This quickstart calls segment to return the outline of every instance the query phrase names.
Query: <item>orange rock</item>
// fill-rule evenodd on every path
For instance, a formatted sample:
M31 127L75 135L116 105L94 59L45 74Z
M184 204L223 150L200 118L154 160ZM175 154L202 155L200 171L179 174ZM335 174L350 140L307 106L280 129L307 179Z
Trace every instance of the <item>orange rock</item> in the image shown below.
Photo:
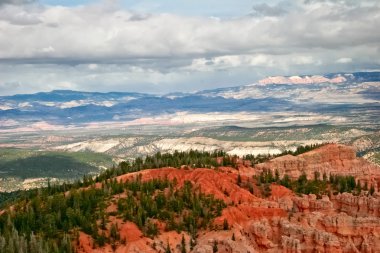
M297 178L304 172L310 180L314 177L314 172L319 171L322 178L323 173L329 174L352 175L362 182L377 186L380 179L380 168L356 156L353 148L337 144L329 144L312 151L296 156L287 155L253 167L243 161L239 161L239 168L222 167L217 170L201 168L195 169L185 169L167 168L147 170L124 175L117 177L119 181L132 180L140 175L143 181L159 178L178 181L177 187L181 187L186 180L191 181L193 185L202 191L226 202L228 206L222 211L222 215L214 220L209 229L198 232L197 244L191 252L189 243L190 237L186 233L180 234L173 231L165 232L161 229L161 234L153 239L144 237L136 225L130 222L123 222L115 217L110 217L110 223L117 223L121 237L127 241L125 245L117 245L116 252L164 252L168 243L172 252L180 252L181 238L185 236L187 252L198 253L213 253L213 244L217 244L219 253L274 252L380 252L380 196L376 193L372 196L354 196L348 193L339 194L331 197L323 196L319 199L314 194L298 196L285 187L274 184L271 185L271 195L267 198L262 198L251 193L244 187L245 183L250 181L254 188L254 192L259 189L252 184L252 175L258 175L263 169L278 170L281 176L287 174L293 178ZM93 252L112 252L110 245L100 248L93 249L92 238L80 232L78 251L82 253ZM243 183L240 187L237 183L237 177L240 173ZM113 212L117 206L111 205L107 208L107 212ZM229 225L229 230L222 230L225 219ZM160 228L166 227L160 222ZM117 198L124 197L122 193Z
M287 155L279 157L267 162L256 165L255 168L261 171L266 169L271 170L274 174L277 169L281 178L286 174L293 179L297 179L302 173L306 174L308 179L314 179L314 173L319 172L321 179L324 173L328 178L331 174L336 175L351 175L364 184L366 182L370 185L379 183L380 179L380 168L362 158L357 158L354 148L339 144L328 144L326 145L311 151L297 156Z

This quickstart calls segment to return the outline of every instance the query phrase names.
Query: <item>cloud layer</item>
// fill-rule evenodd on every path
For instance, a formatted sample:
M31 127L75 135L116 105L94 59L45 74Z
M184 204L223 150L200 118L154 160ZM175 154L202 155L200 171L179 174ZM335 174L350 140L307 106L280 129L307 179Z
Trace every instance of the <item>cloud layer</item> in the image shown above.
M378 69L380 64L380 35L377 31L380 24L380 2L374 1L295 0L297 1L265 3L254 5L250 11L234 18L224 18L201 16L186 16L173 13L145 13L133 11L107 2L72 7L58 6L46 6L28 1L0 1L0 94L8 94L60 88L91 90L124 90L161 92L199 89L220 86L245 84L266 75L315 73L372 69Z

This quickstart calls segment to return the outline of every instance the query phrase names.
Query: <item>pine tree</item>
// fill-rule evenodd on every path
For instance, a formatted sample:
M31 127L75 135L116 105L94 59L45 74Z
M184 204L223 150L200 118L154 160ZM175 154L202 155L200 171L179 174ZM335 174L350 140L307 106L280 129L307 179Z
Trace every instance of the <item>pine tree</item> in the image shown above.
M14 246L13 240L10 238L8 240L8 244L7 244L5 252L8 253L16 253Z
M284 186L284 187L291 188L291 182L290 178L286 173L280 182L280 184Z
M360 194L362 189L361 183L359 181L357 184L357 193Z
M314 181L319 181L320 179L320 172L316 171L314 173Z
M192 237L190 240L190 250L193 250L196 244L196 242L195 238Z
M114 240L119 240L120 238L119 232L117 227L117 223L116 225L114 224L111 225L110 233L110 237Z
M169 246L169 242L168 240L167 245L165 251L165 253L171 253L170 244Z
M371 185L369 193L371 195L373 195L375 191L374 185Z
M323 181L326 182L327 182L327 175L325 171L323 174Z
M182 235L181 244L181 253L186 253L186 244L185 240L184 235Z
M62 241L61 248L63 252L68 253L72 253L72 248L71 241L70 237L66 234L64 234Z
M98 236L97 241L98 245L101 247L105 245L106 241L106 236L104 231L102 231L102 234Z
M37 239L33 232L32 232L30 236L29 249L30 247L30 253L37 253L38 251L38 246Z
M218 244L216 239L214 240L213 249L213 253L219 252L218 251Z
M278 182L280 181L280 177L278 169L276 169L275 172L275 181Z
M242 182L242 179L240 174L238 174L237 180L237 184L240 186Z
M6 240L4 237L0 235L0 252L5 252Z
M224 219L223 224L223 228L224 230L228 230L229 229L229 225L227 219Z

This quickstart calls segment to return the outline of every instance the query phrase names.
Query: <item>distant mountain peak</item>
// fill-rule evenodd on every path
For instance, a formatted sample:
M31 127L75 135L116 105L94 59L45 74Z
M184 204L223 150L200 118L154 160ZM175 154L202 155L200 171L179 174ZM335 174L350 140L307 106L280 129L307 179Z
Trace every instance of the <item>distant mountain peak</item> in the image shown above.
M284 76L271 76L263 79L258 82L260 85L275 84L306 84L325 83L341 83L346 81L348 80L344 77L340 75L330 78L324 76L318 75L314 75L312 76L292 76L288 77Z

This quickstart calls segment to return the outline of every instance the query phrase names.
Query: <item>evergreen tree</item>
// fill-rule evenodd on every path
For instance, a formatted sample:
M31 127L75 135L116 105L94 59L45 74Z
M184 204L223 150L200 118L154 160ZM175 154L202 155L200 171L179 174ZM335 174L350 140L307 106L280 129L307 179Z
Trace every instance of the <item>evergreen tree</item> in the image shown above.
M290 178L286 173L283 178L280 180L280 184L284 186L284 187L291 188L291 182Z
M228 230L229 229L229 225L227 219L224 219L223 224L223 228L224 230Z
M169 246L169 242L168 240L167 245L165 251L165 253L171 253L170 244Z
M372 195L374 194L375 190L373 183L370 188L369 194Z
M196 244L196 242L195 238L192 237L190 240L190 250L193 250Z
M324 171L323 176L323 181L326 182L327 182L327 175Z
M218 244L216 239L214 239L213 248L213 253L219 252L218 251Z
M71 239L69 235L65 234L64 234L61 245L60 249L61 247L62 252L68 253L72 253L73 251L71 243Z
M181 244L181 253L186 253L186 244L185 240L184 235L182 235Z
M314 181L319 181L320 179L320 172L316 171L314 173Z
M280 177L278 169L276 169L275 172L275 182L279 182L280 181Z
M361 184L359 181L357 184L357 193L360 194L362 189Z
M237 185L239 185L240 186L242 182L242 179L240 173L239 173L237 177Z

